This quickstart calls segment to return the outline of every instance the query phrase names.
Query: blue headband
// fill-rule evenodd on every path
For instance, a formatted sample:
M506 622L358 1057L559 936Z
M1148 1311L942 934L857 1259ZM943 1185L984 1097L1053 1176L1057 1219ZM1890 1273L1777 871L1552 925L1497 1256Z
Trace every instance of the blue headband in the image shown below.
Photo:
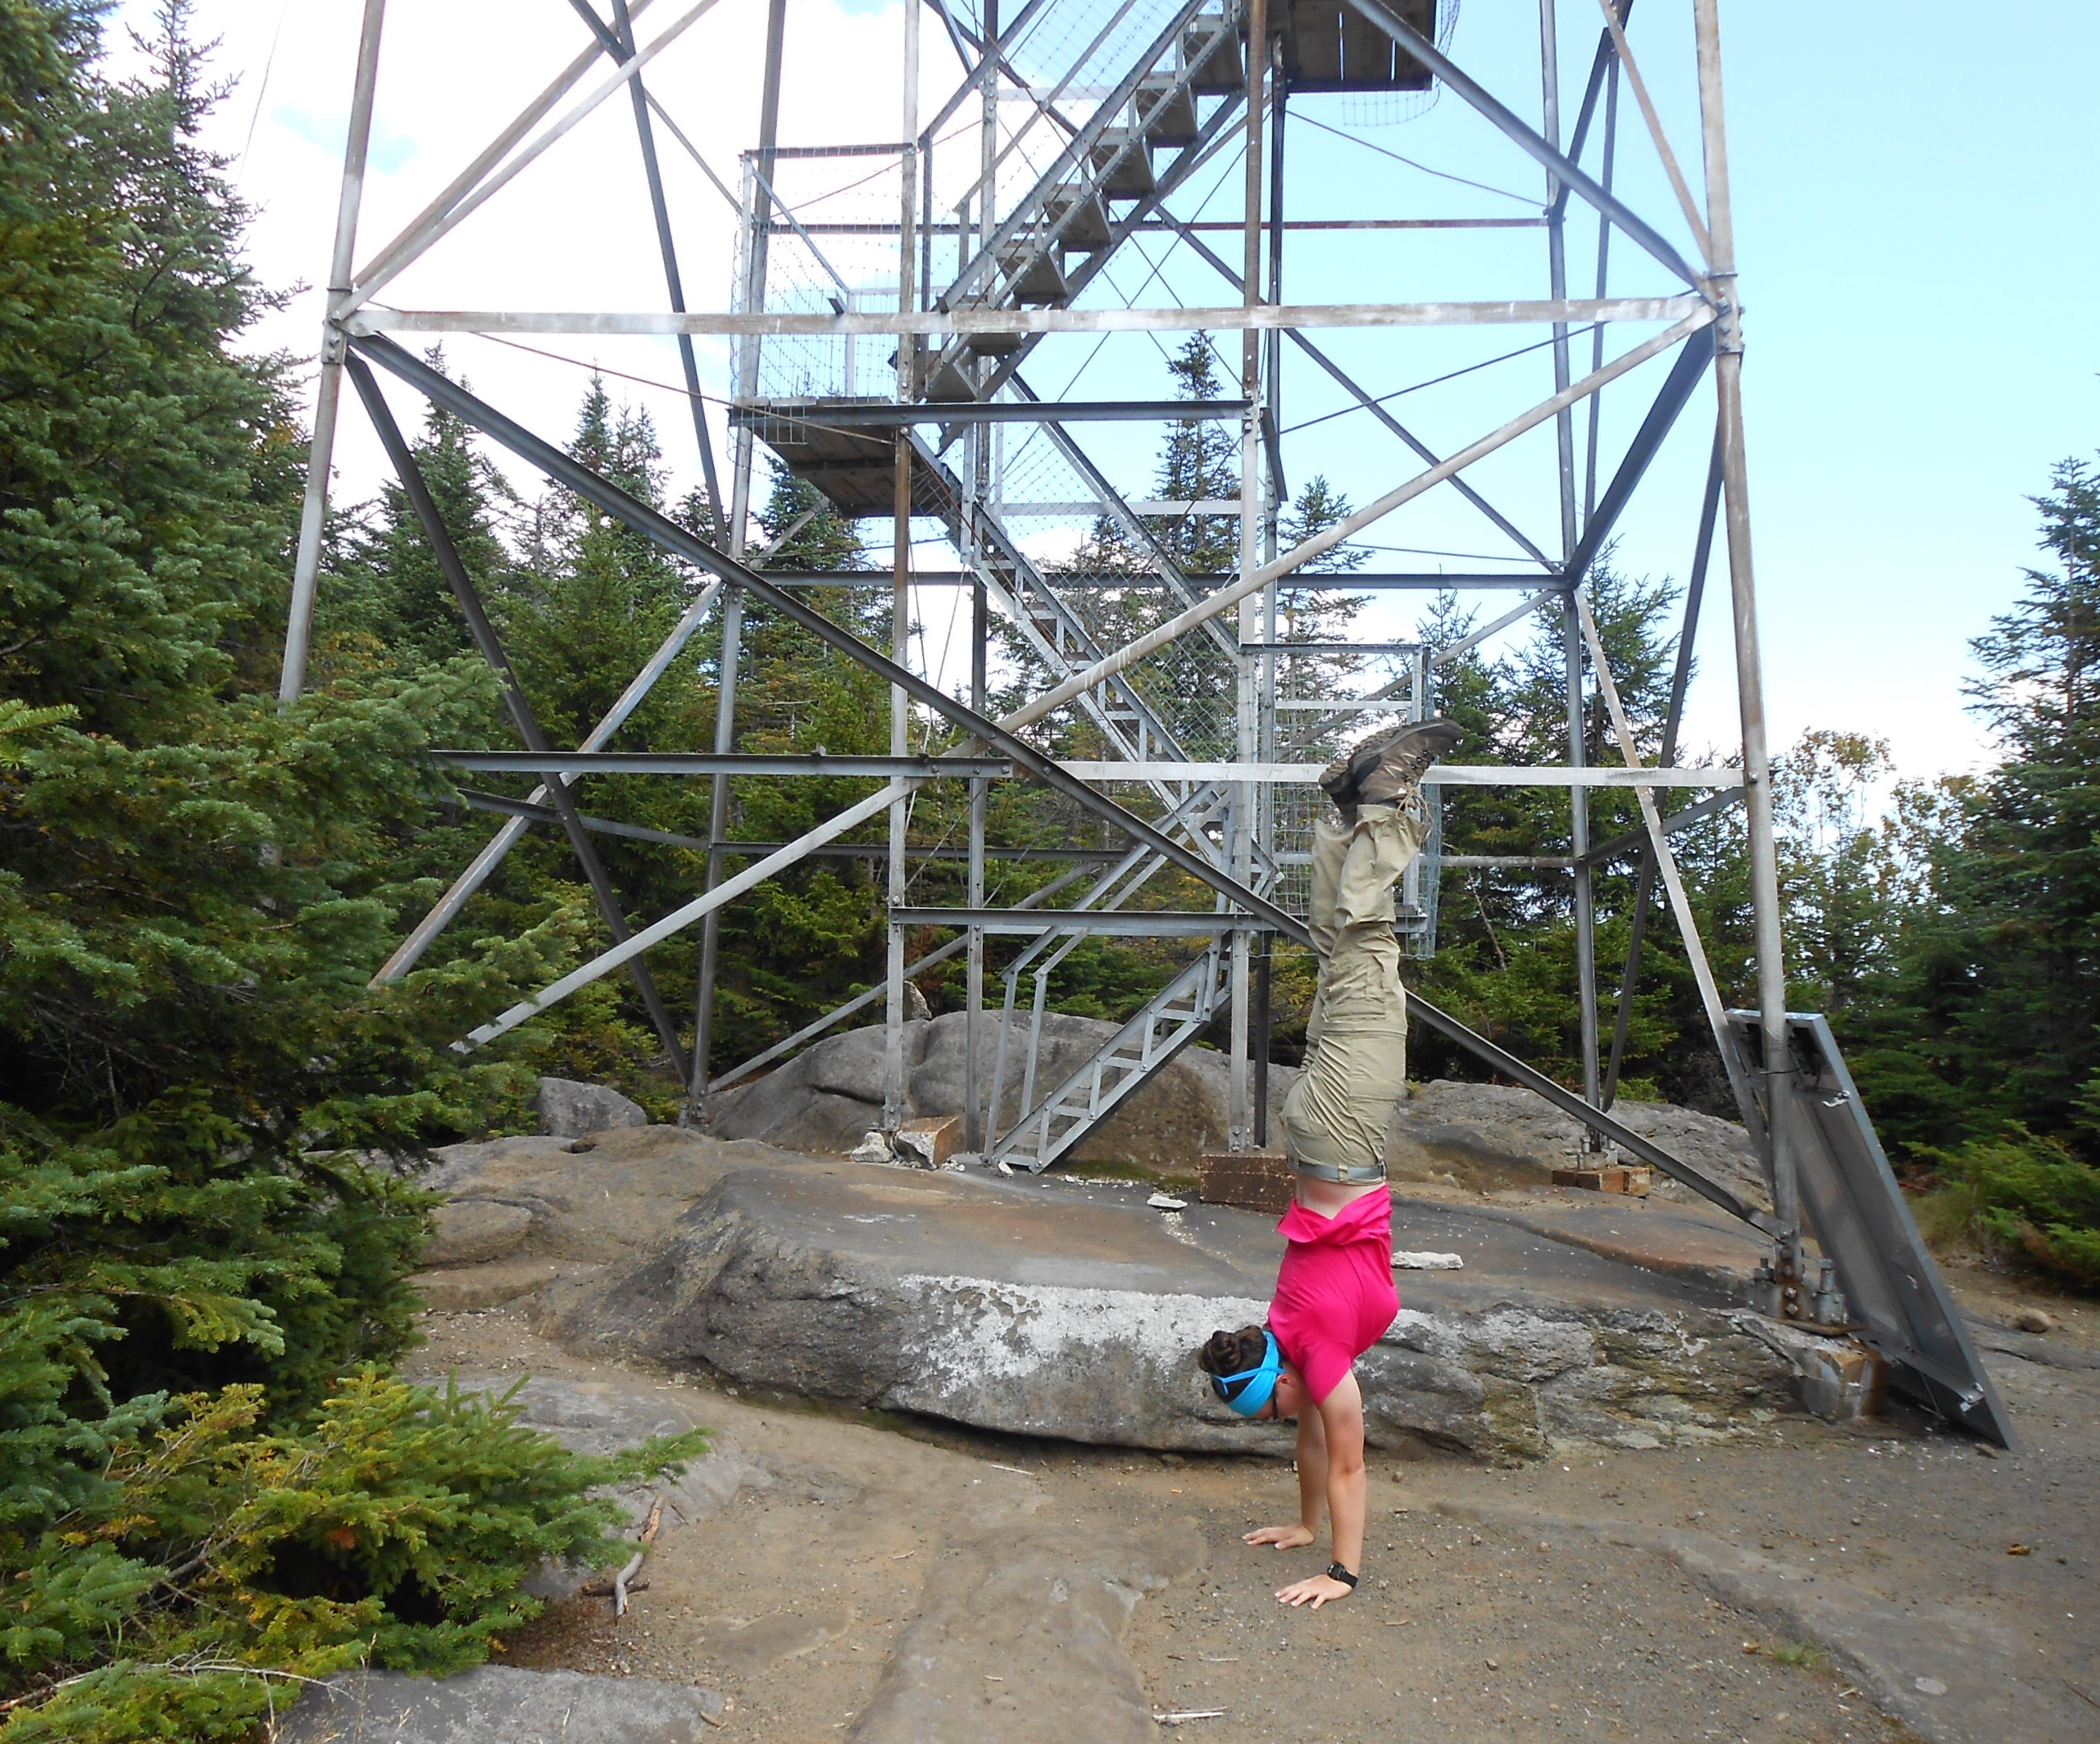
M1211 1384L1218 1397L1239 1416L1251 1418L1258 1414L1271 1400L1280 1374L1282 1354L1273 1333L1265 1328L1266 1351L1261 1362L1254 1368L1231 1374L1211 1376Z

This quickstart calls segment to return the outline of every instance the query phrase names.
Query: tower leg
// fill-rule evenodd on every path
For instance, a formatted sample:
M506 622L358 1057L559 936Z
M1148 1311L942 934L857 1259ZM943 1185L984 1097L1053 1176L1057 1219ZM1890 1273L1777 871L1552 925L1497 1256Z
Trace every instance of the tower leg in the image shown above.
M309 652L343 369L343 342L330 320L325 321L314 426L280 678L280 702L289 705L302 693ZM366 0L354 82L329 283L330 302L348 291L352 276L384 12L384 0Z

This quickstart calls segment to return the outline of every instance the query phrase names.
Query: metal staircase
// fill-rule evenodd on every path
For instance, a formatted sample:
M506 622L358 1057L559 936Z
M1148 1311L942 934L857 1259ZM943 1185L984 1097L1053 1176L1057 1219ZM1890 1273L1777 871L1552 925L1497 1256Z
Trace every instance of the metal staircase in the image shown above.
M1055 109L1055 97L1078 70L1076 65L1043 104L1042 113L1070 134L1060 153L933 302L948 312L983 307L1062 307L1096 275L1138 218L1188 174L1226 121L1244 87L1237 18L1202 0L1188 0L1084 123L1074 127ZM1032 343L1024 337L974 335L951 342L928 359L920 377L930 402L989 398ZM981 175L961 204L980 212L989 198L997 207L997 164L989 180ZM970 360L991 356L1003 360L989 379L973 379ZM1198 96L1224 97L1207 127L1197 122ZM1154 152L1171 154L1165 170L1154 164Z
M1158 856L1134 849L1102 875L1058 925L1047 928L1007 966L999 1040L986 1107L991 1158L1038 1172L1062 1156L1201 1033L1230 990L1223 929L1210 940L1202 956L1157 992L1090 1057L1039 1101L1035 1092L1045 1029L1048 978L1089 933L1083 916L1124 909L1165 865ZM1222 784L1195 788L1163 821L1201 839L1203 825L1225 810L1229 797ZM1020 1045L1020 1115L1003 1126L1011 1056ZM1025 1028L1017 1019L1019 983L1031 973L1035 986Z
M926 302L938 310L1066 307L1096 280L1135 229L1230 139L1245 98L1243 26L1236 0L1184 0L1123 65L1118 78L1082 120L1061 108L1069 89L1101 88L1098 54L1114 31L1132 30L1140 7L1126 3L1048 80L1029 90L1036 110L954 202L958 243L952 275ZM1038 1100L1048 977L1090 933L1078 915L1124 909L1165 865L1160 856L1135 850L1100 877L1061 925L1053 917L1005 970L1006 998L987 1112L992 1157L1036 1172L1055 1162L1198 1037L1230 994L1230 954L1224 929L1077 1070ZM997 512L966 481L982 472L945 459L964 427L960 422L911 438L912 512L939 518L1054 684L1108 652L1084 610L1029 556ZM734 409L733 421L752 428L787 466L849 515L879 519L895 513L896 446L890 432L825 418L845 407L882 403L849 393L752 399ZM930 406L999 399L1034 400L1019 370L1041 336L970 334L899 357L913 399ZM1134 672L1075 699L1112 758L1154 765L1189 761L1191 754ZM1078 484L1148 556L1171 611L1199 597L1143 523L1062 428L1038 425ZM1161 824L1215 860L1225 851L1207 830L1228 804L1227 788L1152 779ZM1016 196L1001 195L1031 144L1042 166ZM1204 632L1219 653L1239 658L1238 636L1215 621ZM1018 1067L1020 1116L1002 1132L1010 1065ZM1033 1016L1017 1011L1019 982L1034 973ZM960 110L968 84L926 129L929 140ZM841 296L857 295L830 273Z
M1059 1159L1180 1053L1206 1028L1230 993L1230 956L1220 938L1127 1022L1087 1061L1028 1111L993 1143L989 1154L993 1160L1039 1173ZM1000 1075L994 1072L995 1096Z
M1238 18L1209 0L1185 0L1088 117L1075 124L1057 106L1102 41L1098 36L1045 92L1030 89L1039 122L1064 139L1048 164L1009 205L998 197L998 182L1030 140L1025 127L998 152L989 175L980 172L954 205L963 214L1006 208L987 239L978 240L930 304L941 311L1067 306L1099 275L1139 222L1216 148L1244 97ZM848 515L874 518L893 512L893 450L886 435L823 424L826 408L874 403L861 397L817 396L754 400L739 406L736 421L752 423L793 474L814 484ZM957 338L911 359L912 399L934 406L997 398L1041 336L975 334ZM972 88L966 84L927 131L930 138ZM1211 113L1198 124L1198 98L1210 100ZM930 511L915 489L915 511ZM839 295L859 296L840 279Z

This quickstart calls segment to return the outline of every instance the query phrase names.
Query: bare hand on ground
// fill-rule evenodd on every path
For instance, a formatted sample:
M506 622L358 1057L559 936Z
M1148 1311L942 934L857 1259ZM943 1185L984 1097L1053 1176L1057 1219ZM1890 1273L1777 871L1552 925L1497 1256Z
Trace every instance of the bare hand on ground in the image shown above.
M1275 1596L1281 1602L1293 1607L1309 1605L1316 1610L1327 1601L1348 1597L1353 1589L1346 1583L1323 1574L1291 1584L1277 1591Z
M1257 1528L1243 1535L1243 1542L1257 1546L1269 1545L1280 1551L1300 1547L1313 1543L1316 1535L1313 1531L1300 1523L1285 1526L1273 1526Z

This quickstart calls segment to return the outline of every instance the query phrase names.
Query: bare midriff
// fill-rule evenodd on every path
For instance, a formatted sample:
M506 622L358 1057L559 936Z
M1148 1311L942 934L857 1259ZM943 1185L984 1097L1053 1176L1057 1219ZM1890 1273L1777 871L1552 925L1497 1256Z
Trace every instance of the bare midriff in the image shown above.
M1296 1201L1322 1217L1333 1217L1349 1204L1369 1194L1385 1190L1387 1183L1383 1181L1355 1184L1327 1181L1301 1174L1296 1181Z

